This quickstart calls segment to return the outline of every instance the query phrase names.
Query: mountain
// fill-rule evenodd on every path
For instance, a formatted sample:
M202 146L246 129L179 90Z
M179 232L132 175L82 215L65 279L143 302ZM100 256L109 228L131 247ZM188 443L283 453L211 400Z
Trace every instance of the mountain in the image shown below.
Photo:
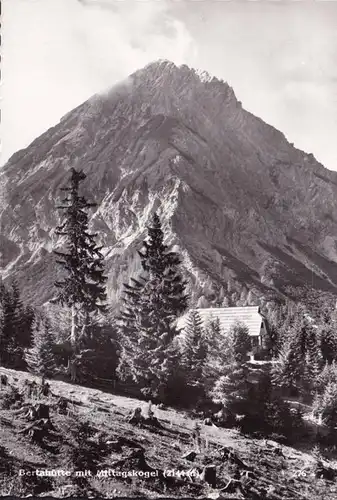
M54 232L60 216L55 206L71 167L82 168L88 177L83 186L85 196L99 204L91 216L91 228L99 233L100 243L104 245L109 277L108 289L112 302L116 304L123 282L138 272L140 265L136 254L151 213L157 209L163 220L169 243L182 253L195 300L205 295L208 303L218 296L222 298L236 290L236 297L254 304L257 296L266 298L287 293L287 287L312 287L319 291L337 292L337 173L325 169L314 157L295 148L282 133L244 109L227 83L184 66L178 67L166 60L148 65L105 93L93 97L64 116L61 121L38 138L26 149L15 153L1 171L1 246L3 279L16 278L24 292L25 299L39 305L51 298L58 271L52 250L63 245Z

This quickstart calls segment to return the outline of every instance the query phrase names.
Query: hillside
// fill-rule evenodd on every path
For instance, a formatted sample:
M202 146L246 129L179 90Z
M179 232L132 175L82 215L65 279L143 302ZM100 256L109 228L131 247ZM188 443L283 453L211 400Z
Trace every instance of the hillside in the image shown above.
M91 217L92 230L99 232L100 243L104 246L109 277L108 290L112 303L116 305L122 282L140 270L135 251L142 239L149 216L156 208L164 221L169 242L181 251L195 300L203 294L209 299L244 288L251 290L251 302L262 296L268 299L278 293L285 293L287 285L336 292L337 282L337 199L336 195L337 173L326 170L314 157L293 147L279 131L243 109L230 85L184 66L178 67L167 61L159 61L140 70L104 94L96 95L63 117L61 121L38 138L27 148L13 155L0 173L1 199L0 217L2 274L5 279L16 277L27 300L39 305L51 298L57 271L52 250L63 244L54 234L59 215L55 206L71 166L81 168L88 176L84 194L98 205Z
M183 458L185 454L196 449L193 436L196 420L189 415L169 408L163 409L154 408L154 412L160 423L160 427L132 424L127 421L127 413L139 406L144 411L148 407L147 403L133 399L57 381L50 381L52 395L45 398L27 398L16 406L0 410L1 438L2 470L0 495L23 495L63 497L80 495L80 487L84 487L87 495L104 497L181 498L245 499L292 500L327 500L336 498L337 490L336 482L315 478L315 459L312 453L260 439L249 439L235 430L222 429L201 424L201 444L193 461ZM155 476L141 479L135 476L127 478L91 474L76 481L75 470L89 470L88 466L72 470L71 477L42 477L18 476L18 470L68 470L65 461L70 449L76 449L72 435L73 426L86 419L93 428L93 435L87 442L87 446L99 446L100 454L98 470L128 471L157 471ZM49 431L41 443L34 443L30 437L22 432L30 422L21 409L23 403L36 405L40 402L49 405L51 422L54 429ZM24 392L24 380L34 378L26 373L2 369L1 374L7 374L9 384ZM206 465L215 465L217 478L215 487L208 486L201 475ZM66 415L56 408L60 395L70 401ZM240 477L240 488L231 489L228 485L230 478ZM2 404L7 388L3 386L0 391L0 400ZM166 472L173 469L180 472L180 476L173 477ZM182 475L191 469L195 471L191 478ZM337 463L330 463L330 467L336 467Z

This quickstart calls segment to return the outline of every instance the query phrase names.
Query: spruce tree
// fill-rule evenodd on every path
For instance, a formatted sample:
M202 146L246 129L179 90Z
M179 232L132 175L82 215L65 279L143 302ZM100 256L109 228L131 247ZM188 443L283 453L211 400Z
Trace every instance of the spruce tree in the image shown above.
M30 345L31 339L32 323L34 315L33 310L29 307L25 307L22 301L17 283L14 281L10 287L6 287L2 282L0 285L0 300L1 308L0 331L0 363L10 368L23 369L25 366L23 350Z
M126 382L131 382L133 378L133 365L132 361L137 349L138 339L138 325L137 321L141 298L142 291L146 283L146 282L141 276L139 279L131 278L129 284L124 284L124 293L122 297L122 305L121 310L116 320L118 334L119 354L119 363L117 373L120 379Z
M51 336L50 326L46 318L39 317L34 320L33 335L33 339L31 348L27 349L25 355L25 359L30 372L36 375L49 378L53 376L56 368L55 361L55 357L53 351L53 347L54 343L52 335Z
M278 387L288 390L291 393L298 393L303 375L304 360L301 355L296 339L287 339L282 346L276 363L273 365L272 374L273 384Z
M280 348L280 331L276 324L272 322L268 322L268 327L265 339L263 339L265 348L268 356L268 358L274 358L278 356Z
M169 349L178 332L175 326L172 322L172 317L169 310L165 309L165 282L158 277L151 276L148 280L143 290L137 313L136 323L138 330L138 339L133 353L132 362L133 374L134 378L140 386L147 388L151 388L154 398L157 394L157 389L163 382L162 366L166 358Z
M65 211L65 220L57 229L56 234L66 237L66 252L54 251L59 258L57 262L66 273L66 277L61 281L56 281L57 295L52 301L71 308L72 313L71 342L74 348L77 348L79 327L87 328L91 318L99 312L105 312L106 291L105 284L107 279L104 275L104 267L103 256L101 252L102 247L98 247L95 241L98 234L91 234L88 229L89 223L87 210L94 207L95 203L88 203L84 197L79 194L80 183L86 178L85 174L72 168L70 181L68 186L61 189L68 194L59 208Z
M189 315L184 332L184 337L182 353L182 363L184 371L186 374L186 382L188 386L199 389L203 387L203 375L207 352L207 346L202 321L197 311L192 310Z
M143 249L138 251L143 269L150 278L156 278L163 282L163 289L162 300L167 312L173 320L183 313L187 309L188 297L185 291L187 283L182 276L179 267L181 263L179 256L176 252L170 251L169 247L164 243L164 235L160 219L156 212L154 214L151 223L148 227L148 239L143 242Z
M222 331L219 318L212 318L206 323L205 330L205 335L207 343L207 357L204 366L203 375L206 393L209 394L213 388L215 383L222 375L223 371L223 367L228 365L233 358L233 347L230 336Z
M321 328L319 336L320 342L320 350L324 361L326 361L330 364L335 360L337 360L337 335L334 324L327 322L325 322Z
M176 350L171 346L178 333L175 323L177 318L186 310L188 297L185 293L186 283L180 274L180 259L177 253L170 251L168 246L164 242L164 235L158 215L155 212L151 224L148 228L148 237L139 253L144 275L125 288L124 303L119 316L119 329L122 354L121 362L118 371L120 376L128 372L136 384L156 397L160 387L162 392L166 382L164 378L170 369L163 370L166 358L176 359Z
M229 333L229 337L231 345L230 356L226 364L224 364L221 375L214 385L211 394L214 401L222 403L223 407L231 414L238 413L246 413L249 396L250 384L248 379L249 371L247 364L248 354L251 348L251 344L248 329L245 325L236 322L232 327Z
M321 416L323 421L331 430L335 430L337 425L337 383L331 382L326 385L322 394L317 394L314 401L313 406L313 413L317 416Z
M231 327L230 335L232 339L233 347L233 353L235 362L244 364L247 360L248 354L251 350L251 341L249 335L249 331L246 325L239 322L237 322Z
M315 330L312 328L308 328L307 330L305 358L303 378L302 383L302 390L304 395L311 396L315 394L317 388L318 378L322 368L323 360L319 347L317 336Z

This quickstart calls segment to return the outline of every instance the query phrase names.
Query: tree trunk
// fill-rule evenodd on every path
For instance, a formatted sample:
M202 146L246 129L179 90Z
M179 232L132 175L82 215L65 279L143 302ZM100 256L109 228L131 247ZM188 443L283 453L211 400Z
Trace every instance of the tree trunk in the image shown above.
M77 341L77 337L78 321L78 317L77 310L75 305L72 305L72 317L71 336L71 345L74 347L76 347Z
M77 370L75 358L68 358L68 365L67 370L68 368L68 374L70 375L70 379L72 382L76 382L77 376Z
M84 310L83 315L83 325L81 331L80 337L84 339L88 338L88 334L90 333L89 329L90 321L90 316L88 311L86 310Z

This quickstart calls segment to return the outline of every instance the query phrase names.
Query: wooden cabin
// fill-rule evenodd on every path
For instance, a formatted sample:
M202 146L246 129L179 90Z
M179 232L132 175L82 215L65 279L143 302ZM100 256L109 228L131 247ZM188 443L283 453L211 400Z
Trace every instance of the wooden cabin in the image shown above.
M267 330L267 322L265 317L261 314L259 306L248 306L244 307L232 307L210 308L206 308L194 309L199 315L205 327L210 320L219 319L221 329L224 333L228 332L235 323L239 322L247 326L252 342L253 352L258 351L262 346L262 340ZM178 319L177 325L179 329L183 330L189 315L189 312Z

